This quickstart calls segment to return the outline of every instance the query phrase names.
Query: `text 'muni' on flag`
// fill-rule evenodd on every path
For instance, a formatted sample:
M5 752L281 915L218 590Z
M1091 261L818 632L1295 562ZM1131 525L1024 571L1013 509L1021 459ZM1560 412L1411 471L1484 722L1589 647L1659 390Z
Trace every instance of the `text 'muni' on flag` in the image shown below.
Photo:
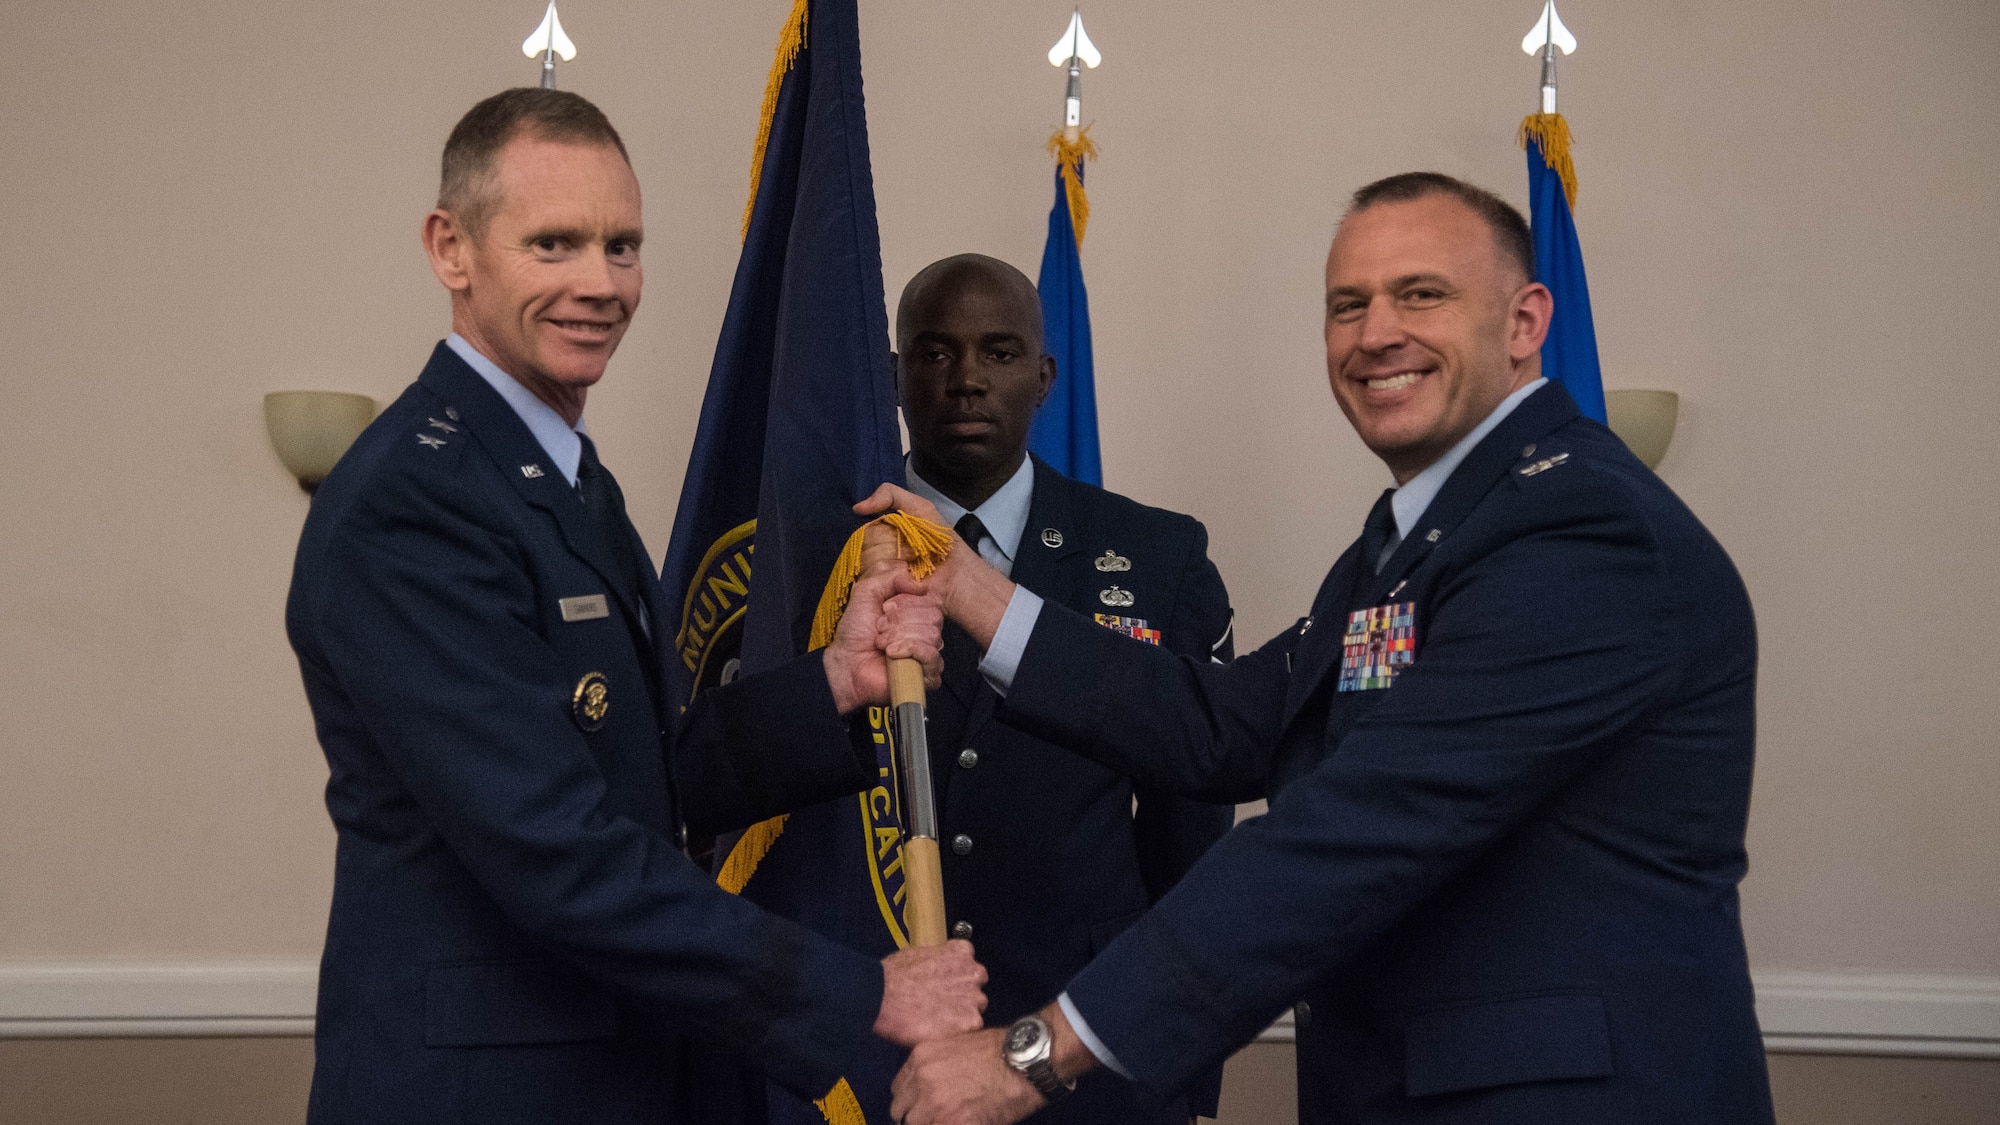
M904 481L862 87L856 0L797 0L783 26L763 106L741 253L707 388L663 573L667 594L681 606L668 688L681 708L703 689L782 663L807 649L815 610L842 547L861 521L850 508L883 481ZM884 720L876 729L882 787L765 822L716 847L724 887L858 949L884 955L900 945L900 827L894 795L894 759ZM873 1037L857 1045L846 1077L816 1102L773 1085L767 1091L772 1125L858 1125L887 1120L888 1087L901 1054Z

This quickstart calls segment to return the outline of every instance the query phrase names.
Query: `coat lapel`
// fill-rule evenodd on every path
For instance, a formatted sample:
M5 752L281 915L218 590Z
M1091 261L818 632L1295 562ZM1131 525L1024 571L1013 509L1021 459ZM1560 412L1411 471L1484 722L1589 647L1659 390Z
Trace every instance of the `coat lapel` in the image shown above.
M1074 568L1064 562L1085 549L1077 523L1074 483L1049 468L1037 458L1033 458L1033 485L1028 519L1014 552L1011 579L1050 602L1078 608ZM961 741L970 741L993 715L998 696L974 668L954 689L966 704L967 718ZM977 664L978 655L967 636L964 643L971 650L969 664ZM1049 531L1057 533L1058 545L1051 547L1044 535Z
M440 342L418 380L460 414L460 419L445 424L459 426L486 451L524 502L550 513L570 551L596 570L610 596L636 626L640 619L640 608L633 601L611 558L609 546L588 516L575 489L565 479L513 408L447 345ZM638 557L647 559L646 568L650 570L650 558L638 547ZM655 633L661 618L654 612Z
M1552 382L1526 398L1467 455L1450 476L1378 575L1364 573L1356 542L1334 566L1315 601L1314 628L1301 641L1295 660L1294 679L1284 719L1287 726L1337 669L1348 612L1398 600L1415 570L1456 530L1524 454L1524 449L1579 415L1576 406L1559 384Z

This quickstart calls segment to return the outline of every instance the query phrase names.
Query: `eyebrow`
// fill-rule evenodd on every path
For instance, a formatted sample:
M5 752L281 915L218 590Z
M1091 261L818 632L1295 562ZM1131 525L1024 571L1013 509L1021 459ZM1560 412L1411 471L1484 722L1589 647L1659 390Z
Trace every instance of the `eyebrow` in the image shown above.
M1427 285L1456 291L1457 287L1444 275L1432 272L1418 272L1397 277L1390 282L1387 288L1391 291L1398 291L1417 285ZM1359 295L1366 291L1363 287L1354 285L1343 285L1330 288L1326 293L1329 298L1339 295Z

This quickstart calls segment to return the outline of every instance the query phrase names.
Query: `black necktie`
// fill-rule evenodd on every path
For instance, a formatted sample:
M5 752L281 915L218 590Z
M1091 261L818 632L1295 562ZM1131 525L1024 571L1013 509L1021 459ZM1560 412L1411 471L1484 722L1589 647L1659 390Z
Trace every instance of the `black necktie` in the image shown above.
M643 615L645 602L641 596L643 577L633 544L634 534L623 504L622 493L613 477L602 465L591 438L579 433L581 452L577 474L577 486L580 497L593 525L597 528L609 553L624 595Z
M989 534L976 515L968 512L955 524L954 530L976 554L981 540Z
M1381 570L1382 551L1395 531L1395 523L1392 500L1397 489L1391 488L1384 491L1367 516L1361 538L1361 561L1369 574L1377 573Z

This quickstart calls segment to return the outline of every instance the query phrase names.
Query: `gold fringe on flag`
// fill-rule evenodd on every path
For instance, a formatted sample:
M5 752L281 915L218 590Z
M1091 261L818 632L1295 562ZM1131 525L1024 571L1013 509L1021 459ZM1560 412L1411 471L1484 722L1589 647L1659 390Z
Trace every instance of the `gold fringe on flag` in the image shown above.
M865 1114L859 1104L858 1099L847 1080L843 1076L825 1097L814 1102L815 1106L820 1110L828 1125L868 1125Z
M903 541L911 575L920 580L930 575L949 553L952 543L952 531L935 523L901 512L892 512L854 532L839 555L817 608L809 640L809 651L829 645L861 570L861 546L864 532L872 523L886 522L897 530ZM739 836L717 876L718 885L730 893L739 895L763 859L783 832L787 817L782 815L756 823Z
M1098 148L1088 136L1088 125L1079 131L1076 141L1067 140L1066 130L1059 130L1048 140L1047 151L1056 156L1064 183L1068 207L1077 244L1082 244L1089 215L1089 206L1081 175L1082 164L1085 159L1096 160Z
M750 178L749 194L743 217L741 238L746 240L758 192L762 167L778 98L785 78L806 42L808 0L797 0L781 30L761 109L759 130L755 141Z
M1525 148L1530 139L1536 140L1548 168L1558 175L1564 187L1567 203L1573 212L1576 206L1577 186L1576 174L1570 152L1572 136L1564 118L1559 114L1531 114L1523 120L1516 141Z

